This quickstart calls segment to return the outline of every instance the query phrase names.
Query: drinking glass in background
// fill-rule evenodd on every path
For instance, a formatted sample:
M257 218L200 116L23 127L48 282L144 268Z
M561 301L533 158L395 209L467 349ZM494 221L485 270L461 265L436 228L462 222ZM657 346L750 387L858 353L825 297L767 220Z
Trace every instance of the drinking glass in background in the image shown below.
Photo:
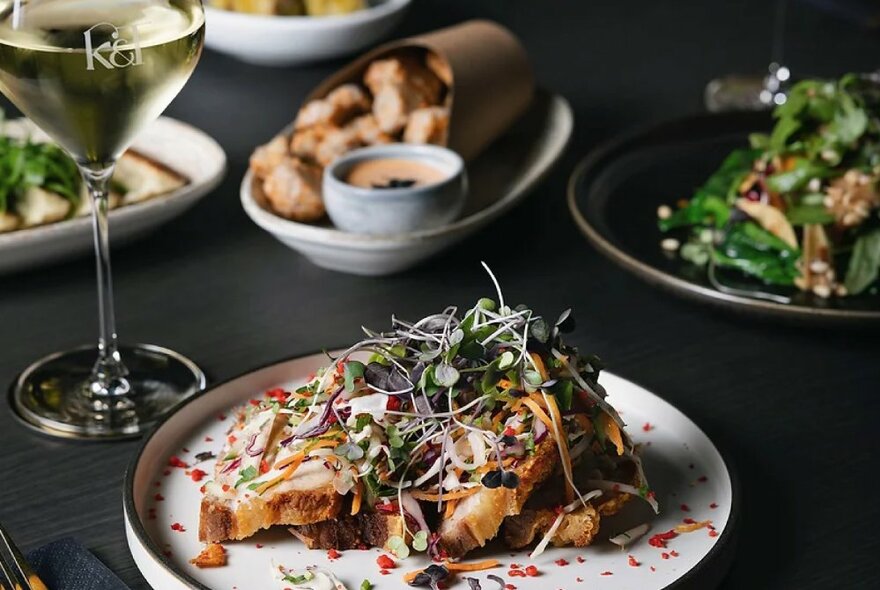
M730 75L715 79L708 83L704 92L704 101L707 109L711 112L721 112L737 110L761 110L768 109L785 102L787 87L791 80L791 72L783 63L785 25L787 8L787 0L776 0L773 21L771 60L766 76L755 75L751 76Z
M193 362L168 349L150 345L119 346L116 335L108 235L108 187L117 159L130 144L139 130L159 116L188 80L201 54L204 37L204 13L200 0L0 0L0 89L25 115L59 144L76 161L91 200L97 265L99 321L97 354L94 346L56 353L27 366L13 386L13 407L28 425L53 435L76 438L107 439L139 434L176 403L204 387L204 375Z

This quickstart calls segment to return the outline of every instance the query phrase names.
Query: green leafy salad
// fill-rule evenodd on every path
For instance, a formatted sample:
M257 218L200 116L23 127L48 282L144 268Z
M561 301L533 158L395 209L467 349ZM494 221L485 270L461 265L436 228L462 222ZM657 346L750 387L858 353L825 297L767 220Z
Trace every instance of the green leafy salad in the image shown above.
M785 103L776 107L773 113L775 123L770 134L751 134L749 147L733 151L688 201L682 201L677 208L662 206L657 210L661 232L686 231L687 236L680 248L676 239L664 239L664 249L678 251L681 257L697 265L708 266L712 280L715 268L733 269L764 284L808 292L822 298L877 292L880 264L880 84L869 77L849 73L838 81L804 80L793 86Z

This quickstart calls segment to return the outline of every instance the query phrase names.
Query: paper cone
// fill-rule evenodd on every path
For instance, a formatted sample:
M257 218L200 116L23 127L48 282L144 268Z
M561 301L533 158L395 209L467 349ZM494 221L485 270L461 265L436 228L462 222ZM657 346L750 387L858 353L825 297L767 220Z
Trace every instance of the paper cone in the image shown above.
M452 78L447 101L450 111L450 125L447 145L466 160L471 160L508 129L527 109L532 99L534 88L533 74L525 50L518 40L509 30L491 21L474 20L426 34L384 44L355 60L322 82L309 96L307 100L323 98L336 87L349 82L361 83L364 73L371 62L393 52L409 48L433 53L445 60L450 69Z

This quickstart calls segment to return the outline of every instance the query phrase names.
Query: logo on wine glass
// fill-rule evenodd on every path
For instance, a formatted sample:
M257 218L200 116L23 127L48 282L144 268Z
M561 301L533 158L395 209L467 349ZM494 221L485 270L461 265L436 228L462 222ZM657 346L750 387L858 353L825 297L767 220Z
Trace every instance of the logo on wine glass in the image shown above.
M140 42L137 26L133 24L121 29L108 22L103 22L95 25L84 32L87 70L95 70L96 63L107 69L123 68L142 64L142 58ZM92 38L93 32L105 38L109 35L109 39L94 48ZM128 32L132 40L125 39L121 34L122 29Z

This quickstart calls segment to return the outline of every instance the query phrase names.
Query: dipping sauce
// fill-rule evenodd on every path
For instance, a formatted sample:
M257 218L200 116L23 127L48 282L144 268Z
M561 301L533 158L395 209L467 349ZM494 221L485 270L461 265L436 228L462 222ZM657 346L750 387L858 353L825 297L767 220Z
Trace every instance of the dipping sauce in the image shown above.
M420 161L400 158L383 158L379 159L365 160L355 163L344 180L350 185L363 188L408 188L428 185L437 183L446 179L449 175L439 168Z

